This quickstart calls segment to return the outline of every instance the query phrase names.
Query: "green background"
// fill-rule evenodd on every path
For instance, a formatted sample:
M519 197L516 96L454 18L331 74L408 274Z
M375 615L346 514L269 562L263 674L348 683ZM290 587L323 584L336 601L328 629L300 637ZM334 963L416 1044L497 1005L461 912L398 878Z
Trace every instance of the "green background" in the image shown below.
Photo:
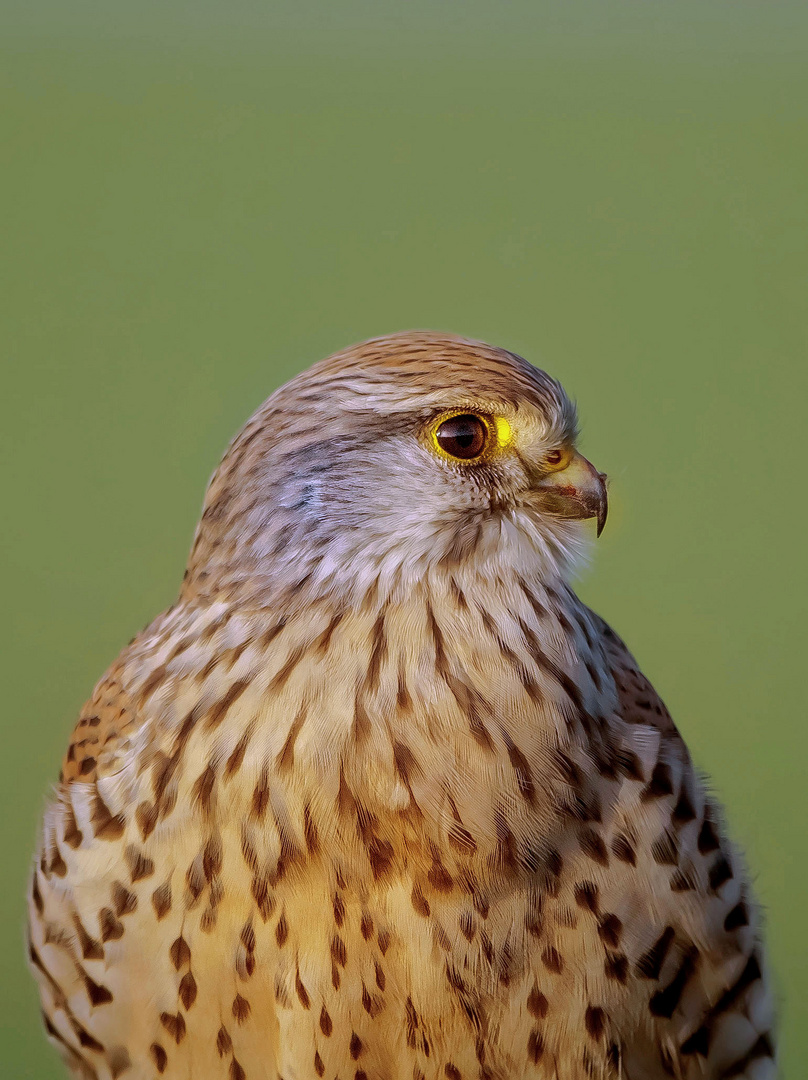
M731 2L409 3L83 2L0 6L2 469L3 728L0 1055L4 1076L43 1079L63 1075L39 1030L35 992L23 965L23 885L42 802L79 706L121 646L175 596L206 481L228 439L258 403L287 376L357 338L410 327L443 328L506 345L558 375L580 403L584 450L612 479L612 516L580 590L629 641L727 805L736 835L747 848L764 904L783 1008L784 1076L799 1080L808 1056L805 626L808 81L808 4Z

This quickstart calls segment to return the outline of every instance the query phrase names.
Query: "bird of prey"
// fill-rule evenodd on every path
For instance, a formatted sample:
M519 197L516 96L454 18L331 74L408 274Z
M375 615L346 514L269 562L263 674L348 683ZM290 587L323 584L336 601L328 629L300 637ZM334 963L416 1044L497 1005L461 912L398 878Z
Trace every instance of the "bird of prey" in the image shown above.
M511 352L445 334L413 332L372 339L316 364L269 397L236 437L211 480L179 597L120 653L81 712L45 817L30 886L30 954L48 1033L74 1076L85 1080L768 1080L775 1075L772 992L747 871L669 713L619 637L570 588L570 577L596 518L598 533L607 517L606 479L576 449L576 410L558 382Z

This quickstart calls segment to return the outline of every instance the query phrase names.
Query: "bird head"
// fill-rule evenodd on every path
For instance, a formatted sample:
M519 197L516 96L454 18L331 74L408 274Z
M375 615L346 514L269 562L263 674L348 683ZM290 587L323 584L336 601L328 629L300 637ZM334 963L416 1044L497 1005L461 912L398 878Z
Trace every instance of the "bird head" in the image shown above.
M605 477L576 451L576 410L559 383L515 354L477 342L443 334L416 332L376 338L342 351L310 368L271 395L235 438L210 484L186 579L186 589L205 592L246 582L263 591L335 590L359 595L371 588L407 588L426 575L448 571L496 574L503 564L532 576L564 576L582 548L584 520L595 518L599 535L608 510Z

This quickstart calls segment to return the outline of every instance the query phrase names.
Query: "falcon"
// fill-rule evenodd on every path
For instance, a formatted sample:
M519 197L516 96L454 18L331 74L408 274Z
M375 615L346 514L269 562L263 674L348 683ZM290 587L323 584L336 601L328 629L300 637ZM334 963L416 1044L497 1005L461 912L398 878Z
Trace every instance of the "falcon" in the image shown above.
M179 597L124 649L97 685L75 728L44 821L29 893L31 964L40 989L46 1030L74 1077L86 1080L765 1080L775 1075L772 993L748 874L667 710L619 637L577 598L569 583L590 536L607 518L606 478L576 450L576 411L558 382L512 353L459 337L417 331L369 340L318 363L273 394L235 437L210 483Z

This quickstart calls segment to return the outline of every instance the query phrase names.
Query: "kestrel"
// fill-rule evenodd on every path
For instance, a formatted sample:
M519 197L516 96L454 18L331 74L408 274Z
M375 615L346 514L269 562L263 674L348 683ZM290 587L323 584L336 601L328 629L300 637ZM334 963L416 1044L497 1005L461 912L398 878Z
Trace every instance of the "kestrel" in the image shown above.
M570 590L569 579L595 517L599 531L606 517L606 478L576 451L576 411L559 383L514 354L473 341L423 331L378 338L326 358L273 394L238 434L211 481L178 601L132 641L102 678L78 721L45 820L30 889L30 954L49 1034L75 1077L98 1080L640 1080L768 1080L775 1074L771 992L748 875L666 709L619 637Z

